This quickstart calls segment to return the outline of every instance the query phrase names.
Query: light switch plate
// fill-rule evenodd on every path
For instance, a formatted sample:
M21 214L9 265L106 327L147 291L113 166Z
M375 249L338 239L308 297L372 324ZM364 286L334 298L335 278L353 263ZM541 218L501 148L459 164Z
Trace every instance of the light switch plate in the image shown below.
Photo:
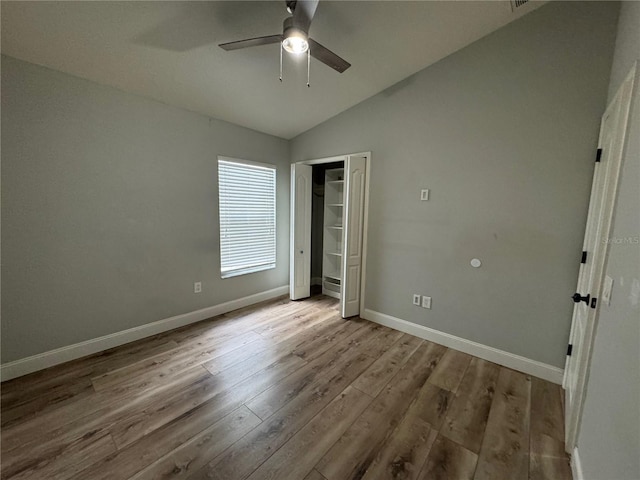
M415 305L420 306L421 300L421 296L418 294L413 294L413 305Z
M421 201L428 201L429 199L429 189L422 189L421 191L421 195L420 197Z
M611 296L613 284L613 280L610 276L606 275L603 284L602 296L602 300L606 305L610 305L611 300Z
M422 307L427 309L431 309L431 297L426 296L422 296Z

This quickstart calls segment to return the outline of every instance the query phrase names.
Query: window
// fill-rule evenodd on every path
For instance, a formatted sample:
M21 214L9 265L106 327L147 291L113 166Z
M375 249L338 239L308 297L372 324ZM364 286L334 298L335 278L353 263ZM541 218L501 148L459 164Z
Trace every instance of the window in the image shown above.
M275 218L276 208L276 172L275 167L219 157L218 162L220 235L221 267L221 277L225 278L275 268L276 256Z

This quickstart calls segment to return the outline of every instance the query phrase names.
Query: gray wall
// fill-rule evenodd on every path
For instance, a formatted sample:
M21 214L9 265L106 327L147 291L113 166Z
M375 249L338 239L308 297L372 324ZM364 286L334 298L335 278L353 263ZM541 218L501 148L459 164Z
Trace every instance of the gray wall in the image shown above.
M619 4L600 2L552 2L292 140L292 161L371 150L372 158L366 297L366 308L370 309L563 368L572 310L570 296L575 290L600 118L605 106ZM431 311L412 306L413 292L434 297ZM431 200L426 203L419 201L419 188L431 188ZM473 269L468 262L476 256L484 262L480 269Z
M606 272L615 280L610 306L602 304L595 340L586 399L578 442L579 451L586 480L613 479L639 479L640 475L640 305L639 291L633 292L633 281L640 288L640 86L640 75L637 75L630 116L630 120L616 207L610 252ZM640 59L640 2L624 2L621 11L608 99L612 100L618 88L636 61Z
M2 57L2 363L288 284L289 145L287 141L119 91L7 57ZM278 164L278 266L274 270L222 280L219 273L219 243L216 159L218 154ZM203 281L203 293L193 293L193 281Z

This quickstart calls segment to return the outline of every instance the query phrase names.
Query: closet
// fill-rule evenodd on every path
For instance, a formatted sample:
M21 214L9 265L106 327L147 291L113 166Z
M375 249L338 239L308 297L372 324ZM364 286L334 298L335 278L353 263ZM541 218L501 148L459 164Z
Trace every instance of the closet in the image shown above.
M303 299L310 296L310 285L321 284L323 294L339 299L341 315L345 318L359 314L360 305L365 207L367 154L357 154L292 164L291 187L291 245L290 268L290 297L294 300Z

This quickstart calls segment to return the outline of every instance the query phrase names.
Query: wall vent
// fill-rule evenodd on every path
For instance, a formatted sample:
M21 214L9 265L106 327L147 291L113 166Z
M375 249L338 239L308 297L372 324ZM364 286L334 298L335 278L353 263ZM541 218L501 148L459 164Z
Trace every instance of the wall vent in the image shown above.
M512 11L517 11L515 10L523 6L528 3L529 3L529 0L510 0L511 7Z

